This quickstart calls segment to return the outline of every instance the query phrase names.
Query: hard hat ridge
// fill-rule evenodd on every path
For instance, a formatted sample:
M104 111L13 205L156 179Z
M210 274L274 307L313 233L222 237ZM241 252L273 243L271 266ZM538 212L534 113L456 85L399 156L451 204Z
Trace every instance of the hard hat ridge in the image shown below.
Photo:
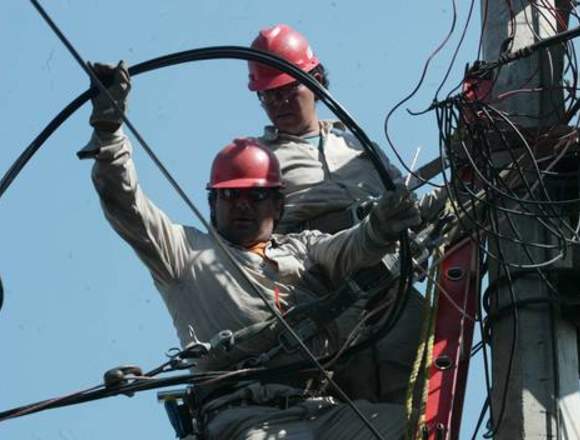
M207 189L244 188L260 187L279 188L283 186L278 160L268 148L262 145L255 138L248 137L234 139L232 144L226 145L216 156L212 164L210 181L207 185Z
M321 63L315 55L306 38L301 34L289 26L284 24L278 24L270 28L262 29L252 43L251 47L257 49L272 53L283 58L292 63L305 72L308 72ZM248 62L249 68L249 82L248 86L251 91L262 91L280 87L295 81L294 77L266 65L253 61Z

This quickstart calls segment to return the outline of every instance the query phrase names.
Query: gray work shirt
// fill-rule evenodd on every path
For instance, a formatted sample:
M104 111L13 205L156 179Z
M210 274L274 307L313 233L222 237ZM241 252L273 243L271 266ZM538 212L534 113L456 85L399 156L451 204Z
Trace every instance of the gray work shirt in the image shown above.
M267 126L260 140L274 152L280 162L286 198L284 218L278 227L278 231L299 231L305 228L319 229L326 232L332 232L351 226L355 220L350 208L362 200L380 197L386 190L374 165L358 140L346 128L341 121L320 121L320 141L317 146L303 138L278 132L274 126ZM422 297L413 290L403 316L393 331L377 344L378 357L369 351L357 354L336 378L352 397L404 402L410 373L415 357L422 319ZM339 318L340 332L347 334L359 321L366 300L362 299ZM377 151L387 171L394 183L403 183L402 173L390 162L378 145ZM391 294L396 295L396 288L392 288ZM423 197L421 204L430 199Z
M117 232L134 250L148 268L173 320L178 336L183 346L192 341L190 325L198 338L205 341L223 329L237 330L271 317L271 313L253 289L240 276L209 235L195 228L176 224L147 198L138 183L135 167L131 158L132 146L120 129L114 134L95 132L85 150L99 151L93 169L93 182L100 197L105 216ZM334 235L324 234L317 231L305 231L299 234L275 235L265 249L267 260L242 248L226 242L228 248L256 286L273 304L275 286L288 306L305 302L332 291L348 275L359 269L377 263L384 254L392 249L393 243L382 241L370 222L364 221L357 226ZM272 342L264 340L252 346L238 348L249 352L261 349ZM325 352L331 347L322 347L318 352Z
M320 121L320 132L321 140L317 148L306 139L278 132L274 126L267 126L259 140L273 151L280 163L285 187L283 191L286 197L284 216L278 227L279 231L291 231L311 219L333 212L346 209L356 202L370 197L380 197L385 191L384 186L376 169L360 142L338 121ZM390 176L395 183L402 183L402 176L399 170L391 163L378 146L377 151Z

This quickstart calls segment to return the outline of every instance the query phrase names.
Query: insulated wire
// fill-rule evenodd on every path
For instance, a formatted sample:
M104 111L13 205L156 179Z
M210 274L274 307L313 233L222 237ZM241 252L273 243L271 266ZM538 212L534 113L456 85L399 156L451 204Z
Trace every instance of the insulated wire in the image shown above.
M418 91L421 87L424 81L431 62L440 51L444 48L452 34L455 27L456 16L455 11L455 2L453 0L454 14L451 26L446 35L443 39L428 57L423 67L419 80L411 92L410 92L393 107L389 111L386 116L383 124L385 136L390 147L400 163L408 173L421 182L427 183L428 181L415 173L407 166L394 143L389 133L389 123L392 116L402 105L410 100ZM429 182L429 184L437 187L441 186Z
M319 362L318 360L301 339L281 315L275 307L271 305L265 295L254 283L221 240L218 235L204 218L168 171L157 157L138 131L119 108L116 103L90 67L88 67L72 45L36 0L31 0L32 4L76 60L89 76L99 89L100 93L104 93L108 98L113 106L123 117L123 121L139 142L143 148L190 209L200 220L218 245L232 263L241 276L249 283L273 314L297 342L302 349L340 396L354 411L373 434L373 435L381 440L382 436L372 423L365 416L343 390L335 383L330 375ZM395 189L393 183L385 168L378 166L377 170L383 181L387 190ZM401 233L401 255L403 255L403 249L409 245L406 233ZM375 160L379 160L375 150L371 148L371 156L375 155ZM402 276L401 291L406 287ZM402 260L401 267L406 263Z
M529 170L524 170L519 168L519 162L512 155L512 159L516 165L516 171L521 175L521 180L527 187L529 198L523 198L515 195L511 190L509 195L496 184L500 183L502 188L508 188L507 183L502 180L501 173L488 178L495 179L495 183L485 182L487 187L486 191L489 202L485 204L494 210L503 211L512 232L521 245L529 261L537 264L532 264L532 266L540 266L533 259L529 253L526 245L520 237L519 233L515 225L511 219L510 214L526 215L530 218L533 214L525 205L536 205L536 209L539 209L544 212L535 218L540 217L539 221L543 222L542 218L546 219L547 223L543 223L544 226L560 239L560 245L555 245L565 249L565 241L569 242L577 240L577 229L571 231L572 227L562 220L558 214L554 212L555 205L560 205L569 204L576 200L560 200L556 201L552 200L544 185L543 178L544 173L538 168L533 153L528 149L531 159L531 165L535 167L537 179L533 185L528 184L524 172L529 174ZM491 389L489 381L489 376L487 356L487 352L485 348L487 336L482 327L482 347L484 355L485 374L488 393L488 398L480 415L473 437L475 439L482 420L490 401ZM492 427L490 431L486 433L486 436L493 435L500 427L505 408L506 388L503 394L503 398L500 404L499 418L495 424L494 412L490 407L490 414ZM503 205L499 200L493 201L490 194L495 194L495 197L502 196L509 198L520 204L524 210L519 212L509 208L505 209ZM514 310L514 332L512 344L511 355L508 364L508 376L506 380L506 385L509 380L511 372L514 352L517 339L517 327L518 323L517 314L517 310ZM441 129L440 133L441 145L449 145L445 133L451 134L450 127L445 124L451 119L444 117L438 117L438 121ZM510 278L509 268L506 264L511 265L509 262L505 262L500 246L499 253L497 257L498 262L504 261L503 269L508 277ZM573 233L573 239L564 237L564 233L555 228L562 224ZM545 275L543 271L538 268L536 270L547 286L553 291L556 291ZM532 187L540 185L540 193L543 193L543 198L537 199L534 195L535 191ZM467 150L466 155L472 161L471 168L478 172L480 168L474 163L470 156L470 152ZM554 248L554 246L540 243L532 243L535 247ZM464 190L471 194L472 198L477 195L475 191L469 189L469 187L464 185ZM451 159L451 173L456 174L454 161ZM491 127L497 129L493 117L487 117L492 123ZM512 282L510 281L508 285L513 298ZM552 258L544 264L546 265L551 263L557 258ZM500 236L499 232L495 226L495 231L496 238ZM448 113L444 111L437 114L443 116ZM504 116L500 113L496 112L500 119ZM508 126L512 123L504 117ZM559 225L555 223L556 218L561 221ZM448 187L452 182L445 182ZM488 177L482 176L481 176L485 181ZM481 306L481 298L477 303ZM448 158L454 157L448 153ZM513 123L512 128L517 132ZM496 219L495 224L497 225L499 221ZM451 105L457 104L450 101ZM492 193L488 193L491 189ZM473 211L475 215L477 211ZM504 194L497 194L503 192Z

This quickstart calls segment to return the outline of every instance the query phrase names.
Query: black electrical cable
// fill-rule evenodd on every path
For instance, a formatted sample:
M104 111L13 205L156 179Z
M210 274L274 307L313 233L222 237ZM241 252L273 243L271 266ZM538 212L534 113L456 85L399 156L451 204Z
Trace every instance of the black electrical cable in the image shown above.
M354 120L317 81L310 76L286 61L269 53L243 47L231 46L221 46L189 50L152 59L136 65L129 68L129 73L133 76L148 72L157 69L194 61L214 59L238 59L255 61L267 64L293 76L300 82L305 85L328 106L331 111L346 125L357 138L368 152L382 179L386 177L389 180L382 180L387 189L392 189L388 182L392 182L381 161L375 151L374 145ZM42 131L21 154L0 181L0 198L27 163L56 129L72 114L94 95L98 91L94 88L86 91L80 95L62 110ZM410 275L402 271L401 280Z
M483 349L484 345L483 340L472 346L470 354L470 357L473 357Z
M460 223L474 224L479 233L485 232L489 238L518 244L530 264L518 264L506 261L499 242L497 256L480 243L480 250L490 258L494 258L505 274L512 304L495 311L501 315L508 313L514 317L513 336L504 390L496 395L497 415L490 406L489 429L485 437L495 434L500 427L504 416L506 393L518 336L518 307L539 303L553 305L556 298L518 301L515 297L514 284L520 272L529 272L540 278L554 294L558 292L547 277L548 267L565 255L570 245L575 244L579 238L578 228L568 222L556 209L561 206L577 204L579 200L570 198L554 200L543 180L551 174L551 164L544 170L535 158L533 150L510 118L514 116L530 117L530 115L507 115L481 102L469 103L463 93L434 104L431 109L435 109L439 128L441 156L446 156L450 166L450 177L443 173L445 185L457 195L466 196L470 204L463 202L454 206ZM567 71L572 77L572 87L566 88L566 119L571 120L580 107L576 88L578 70L571 39L580 34L573 30L536 44L527 49L534 51L558 43L558 37L563 48ZM530 243L522 238L522 234L515 219L515 215L535 219L556 239ZM486 348L488 337L481 318L483 312L482 307L488 300L489 290L478 299L482 340L488 397L483 407L473 437L475 439L491 401L490 375ZM494 132L504 150L511 155L512 165L500 168L494 163L489 135ZM559 255L546 255L546 261L539 262L529 253L532 248L560 251ZM514 142L506 136L506 127L524 147L523 162L515 158ZM468 107L476 119L466 120L461 125L457 123L455 107L461 112ZM498 79L501 68L499 64L488 63L480 68L480 73L495 72L494 82ZM468 167L477 178L471 178L471 183L463 181L462 171ZM508 46L499 60L512 62L515 54L507 54ZM517 188L510 187L510 181L518 176L522 186ZM459 140L456 144L463 150L461 155L451 150L451 145ZM482 212L487 216L490 227L486 227L481 216ZM510 280L512 266L520 268ZM549 67L548 74L554 75L553 61ZM509 229L499 228L500 222L505 222ZM483 16L484 28L487 23L487 11ZM515 21L515 13L511 10L512 25ZM488 315L490 324L495 316ZM468 149L477 144L473 152ZM511 26L513 33L517 26ZM548 133L556 133L551 128ZM513 37L507 43L513 43ZM479 208L474 209L476 202Z
M461 47L462 46L472 18L475 4L475 0L471 0L469 8L467 13L467 17L461 34L455 48L450 62L448 66L445 74L439 86L436 91L434 96L434 100L437 100L437 97L447 81L454 65L458 54ZM455 2L453 2L453 11L454 21L457 14ZM455 90L461 87L461 83L456 86L448 93L448 97Z
M554 389L552 390L555 402L552 407L555 414L556 433L555 438L559 440L561 439L561 429L562 419L560 408L561 397L560 382L560 371L559 350L558 346L559 342L556 336L556 306L552 303L549 307L550 313L549 313L551 329L552 366L553 370L552 372Z
M214 241L224 253L242 278L246 280L268 308L298 344L301 349L320 372L344 402L346 402L376 438L382 439L382 436L378 430L354 403L346 393L340 388L298 335L270 302L237 261L235 257L221 240L219 236L207 222L159 159L148 144L119 107L90 66L85 63L76 50L42 7L37 0L31 0L31 3L68 50L78 63L91 79L92 83L98 87L100 93L105 95L115 109L122 115L122 119L125 124L136 137L142 147L183 200L204 225L207 229ZM394 185L385 167L376 169L382 179L386 189L394 189ZM401 248L407 242L405 233L401 233ZM371 153L377 154L374 148Z
M489 402L489 395L485 400L479 415L477 423L472 436L472 440L476 440L478 431L479 431L483 422L486 413L490 407Z
M540 176L538 176L538 181L546 199L550 202L546 207L552 211L543 215L534 215L534 213L525 208L528 216L532 216L556 237L558 237L562 251L561 256L562 256L566 246L565 242L572 242L560 232L561 224L555 224L549 219L554 218L558 218L562 223L561 215L553 210L554 208L554 201L550 199L547 188L544 185ZM533 198L534 196L532 188L528 186L528 194ZM527 200L520 198L512 198L512 200L518 200L521 204L526 202ZM533 244L529 243L524 243L522 239L518 238L518 240L525 247ZM496 208L502 211L506 211L506 209L497 205ZM533 169L538 173L540 173L536 163ZM497 175L496 179L503 181L502 175ZM536 207L543 211L544 209L541 204ZM542 217L546 218L550 225L545 222ZM531 160L535 163L535 159L531 155ZM517 158L512 157L513 161L517 161ZM507 217L508 221L511 223L510 217ZM544 245L543 247L557 247ZM566 224L567 228L572 228ZM520 235L515 232L518 237ZM522 180L525 180L522 175ZM507 186L504 181L504 186Z
M487 26L488 22L489 3L485 1L482 5L481 18L481 29L479 37L477 56L476 59L478 60L482 59L483 44L483 40Z
M475 0L472 0L470 4L467 20L458 43L455 50L444 81L446 81L451 71L453 65L461 47L464 41L468 28L470 22L472 17L475 3ZM455 86L449 90L445 98L448 99L461 88L464 84L465 80L463 79ZM443 81L440 86L437 90L434 100L438 100L437 99L438 94L444 85ZM466 66L466 75L467 77L468 67L470 66Z
M171 386L187 384L194 384L207 381L225 375L224 371L198 374L193 373L184 375L180 375L157 379L152 378L142 379L144 378L133 379L129 377L125 380L133 380L133 382L112 387L108 387L103 384L73 394L58 398L45 400L0 412L0 422L13 418L31 414L50 409L78 404L115 396ZM250 379L257 377L263 372L258 369L250 371L244 371L238 374L232 374L228 378L232 380L239 378Z
M424 81L431 62L440 51L444 48L451 36L455 26L456 15L455 14L450 28L444 38L432 52L427 59L423 67L423 69L419 79L413 90L409 93L390 109L384 121L383 128L388 144L400 163L409 174L419 181L437 187L441 186L432 183L413 172L405 163L389 134L389 121L392 116L403 104L411 99L418 91L421 87Z
M507 53L501 56L496 60L488 64L487 69L492 70L515 61L529 56L541 49L543 49L562 43L566 41L580 36L580 26L571 29L547 38L541 39L537 42L531 45L522 48L514 52Z
M498 207L499 211L517 213L523 215L527 215L535 218L547 228L550 229L548 225L541 220L542 217L548 218L560 218L561 216L555 212L542 214L539 215L527 210L524 205L525 212L518 212L513 209L502 207ZM524 204L530 201L514 195L508 194L498 188L497 188L496 192L500 192L502 195L506 195L511 201L516 201L521 204ZM463 152L471 164L472 168L476 168L477 165L474 158L472 158L468 148L462 143ZM496 189L496 187L484 176L480 170L477 170L476 172L487 188ZM533 201L540 205L545 204L551 208L553 204L551 201L546 202L534 199ZM480 198L480 202L487 204L490 203L484 198ZM503 178L499 175L493 176L503 182ZM474 194L468 188L464 188L466 192ZM512 157L513 161L517 163L519 158ZM557 234L553 229L552 233L557 236L561 236L561 234ZM489 167L484 169L488 170L494 166L490 163ZM530 187L529 192L533 198ZM470 131L469 126L466 130ZM509 187L504 184L507 189Z
M512 337L510 353L508 360L507 371L504 380L503 392L497 417L491 427L483 436L485 438L492 438L498 431L504 418L507 400L507 391L509 387L509 383L511 379L516 348L517 348L519 333L519 314L517 308L512 309L513 316ZM499 266L509 281L507 286L510 296L511 303L516 303L518 299L513 287L513 281L511 281L511 275L510 268L505 263ZM497 214L494 210L490 210L490 224L497 229L499 225ZM504 261L502 246L500 242L496 240L495 245L498 252L498 256ZM492 400L490 396L490 409L492 406Z
M449 137L444 133L452 133L447 124L451 119L446 116L447 112L443 111L441 114L442 117L438 119L440 125L442 138ZM488 394L490 390L489 381L489 373L487 369L487 358L486 353L484 348L484 353L486 372L486 382L488 389ZM505 402L502 402L500 410L498 419L499 423L494 427L498 428L501 421L503 417L503 413L505 406ZM510 359L513 359L513 353L515 349L515 341L517 340L517 328L518 327L514 326L514 330L516 333L514 336L512 344L512 356ZM511 360L509 362L510 366L508 368L508 381L510 376L511 368ZM445 140L442 144L441 147L449 145L449 142ZM494 224L497 225L499 220L496 218L494 223L492 219L492 229ZM452 161L451 163L451 169L454 173L454 166ZM451 179L452 183L454 181L456 182L458 176L455 176L455 179ZM493 410L490 410L490 412L493 421ZM493 207L493 203L488 207L488 210ZM485 413L483 410L480 419L481 419ZM472 167L477 167L475 163L472 163ZM488 196L493 201L493 196L489 195ZM506 271L510 270L504 266L504 270ZM446 182L446 186L450 184L450 182ZM482 177L485 179L488 177L484 176ZM485 334L482 333L482 334L485 339ZM484 249L480 245L480 249ZM517 315L517 311L513 311ZM446 176L444 173L444 180ZM479 428L480 422L479 421L478 426ZM488 433L485 435L489 435L489 431ZM489 182L492 186L491 182Z
M537 204L537 209L543 210L544 206L552 212L549 212L535 217L546 217L553 228L559 226L548 220L558 218L562 216L553 211L560 200L556 201L550 199L547 189L541 180L544 173L538 169L537 164L532 155L532 165L536 168L532 171L536 171L540 185L541 185L540 190L544 192L544 198L547 200L541 200L542 204ZM517 312L516 308L528 305L537 304L548 304L553 306L555 300L543 298L518 301L514 302L512 296L512 305L504 307L496 311L496 314L488 316L490 324L496 316L510 313L514 315L514 332L517 328ZM502 420L505 406L505 398L506 394L504 389L503 399L500 403L500 411L497 423L494 423L493 415L491 415L491 431L486 433L486 437L494 434L498 430ZM511 215L506 215L507 222L512 229L512 231L522 245L524 251L531 262L535 263L528 251L526 243L522 240L521 236L512 220ZM537 268L529 272L541 277L545 284L557 294L556 290L547 278L544 271ZM499 188L496 184L501 183L502 187L507 188L506 182L502 182L501 174L498 174L492 178L496 181L492 184L490 183L488 190L492 190ZM564 250L566 246L563 241L564 237L562 232L550 231L555 235L559 237L561 242L559 247ZM485 412L486 408L484 407L480 416L477 427L472 438L475 438ZM499 199L494 202L489 204L489 208L495 205L496 211L502 211ZM508 368L508 378L511 370L511 364L515 347L513 343ZM515 197L514 200L517 200L519 203L524 204L530 201L520 197ZM528 194L532 197L534 197L534 193L530 185L527 186ZM513 279L509 280L508 284L511 292L511 289L517 275ZM506 271L506 277L510 275L509 270L504 265L504 271ZM492 171L493 164L490 161L488 170ZM487 334L486 330L482 330L482 334L485 339ZM513 145L508 145L504 138L504 143L506 143L506 150ZM500 252L498 256L499 262L503 259ZM522 180L525 184L526 180L523 178L523 174L520 170L520 175L522 176ZM453 173L454 167L453 160L451 163L451 169ZM513 342L517 340L517 332L514 336ZM541 247L550 248L556 247L544 245ZM577 236L577 230L571 231ZM543 225L549 229L552 229L546 224ZM491 128L495 128L495 124L491 124ZM570 203L570 199L563 202L566 203ZM527 169L523 172L529 172L532 170ZM570 238L566 238L566 241L570 242ZM555 259L553 258L547 263L550 263ZM486 372L486 379L490 374ZM512 125L509 120L507 125ZM571 229L572 227L567 225L565 226ZM472 195L476 193L471 190ZM493 121L491 117L488 120ZM510 195L515 194L513 191ZM486 371L487 369L487 361L486 363ZM556 383L554 387L558 387ZM496 233L497 237L500 234ZM484 355L486 352L484 348ZM491 198L490 194L487 195ZM497 224L497 219L495 223ZM537 245L542 245L538 243Z
M456 47L451 58L451 60L443 77L438 88L436 89L434 97L435 100L445 84L451 72L468 27L473 9L474 4L476 0L471 0L471 4L470 9L459 43ZM449 32L449 39L454 31L457 19L457 8L456 1L452 0L452 13L451 28Z
M556 203L551 198L547 189L543 182L542 176L533 151L524 136L520 131L517 126L499 111L492 106L488 105L481 109L485 112L489 110L509 126L522 142L524 146L524 150L528 155L534 168L539 185L546 200L534 200L534 201L516 200L521 203L523 202L540 205L545 204L550 206ZM500 130L496 130L507 150L510 154L517 167L517 162L513 156L512 145L505 137L504 133ZM533 197L533 193L526 178L520 171L520 177L526 186L531 197ZM489 114L489 119L493 119L490 112ZM505 198L510 196L502 194ZM494 124L494 130L496 127Z
M513 52L504 51L502 55L495 60L482 64L478 74L482 75L496 70L500 71L503 66L512 62L531 55L538 50L547 48L560 43L566 43L579 36L580 36L580 26L560 33L548 38L541 39L537 42ZM421 112L411 114L420 114L425 113L441 105L445 105L461 99L462 93L446 99L442 101L434 101L427 109ZM484 26L487 19L487 13L484 14ZM480 49L482 45L482 39L480 39ZM500 74L496 74L495 78L497 79ZM483 27L482 34L483 36Z
M155 58L130 67L129 74L135 76L158 69L196 61L219 59L235 59L258 62L266 64L292 76L311 90L347 127L361 143L379 174L386 190L394 190L394 185L374 145L363 130L350 115L317 80L285 60L272 54L254 49L236 46L217 46L183 51ZM25 165L52 134L66 119L98 92L98 87L93 87L80 95L64 108L41 132L21 154L0 181L0 198Z
M294 363L270 368L261 367L236 371L209 371L201 373L194 373L157 379L152 377L142 378L134 378L128 376L127 380L133 380L133 382L107 388L104 384L57 398L53 398L14 408L0 412L0 422L13 418L28 415L45 410L89 402L95 400L122 395L130 395L137 392L178 385L191 384L200 386L209 381L213 382L218 381L225 383L236 382L242 379L246 380L285 377L290 373L311 374L315 372L307 360ZM175 370L163 370L167 362L152 370L156 374L167 373ZM323 363L334 358L335 353L319 359ZM366 347L359 345L350 348L359 350ZM343 353L340 358L344 357Z
M481 412L472 438L475 439L480 426L487 410L489 408L491 421L493 424L494 418L494 414L491 405L489 404L492 391L490 368L490 364L487 351L488 337L484 327L483 308L483 301L481 292L481 288L478 292L477 304L479 320L478 321L482 342L482 355L484 370L484 378L486 389L486 393L487 397ZM487 263L481 262L482 265Z
M354 125L350 127L354 135L360 140L364 148L366 144L370 159L374 163L386 189L389 190L394 189L394 185L386 169L383 165L378 154L364 132L358 128L350 116L338 104L333 101L328 92L319 86L316 80L306 75L306 81L300 81L304 83L324 102L340 117L339 112L346 119ZM33 5L69 50L75 58L92 79L102 93L108 94L106 90L96 77L90 68L86 66L76 51L52 21L37 1L31 0ZM4 177L0 183L0 197L36 150L40 147L41 143L28 148L19 158ZM172 178L141 137L132 126L128 120L124 116L124 121L139 140L149 155L159 167L179 193L183 193L181 197L188 201L187 197ZM379 438L381 437L374 427L354 405L351 405L354 411L358 413L370 430ZM347 395L328 377L329 382L333 384L337 392L349 403L351 403ZM288 63L287 68L296 72L285 72L297 76L304 75L300 70ZM401 248L408 247L408 241L406 233L401 233ZM400 290L403 291L405 285L406 277L401 276L401 286ZM309 352L303 342L298 338L299 343L303 349ZM270 54L265 53L261 54L270 61L272 57ZM327 375L321 365L317 365L321 372ZM62 121L57 121L54 125L58 127ZM315 356L311 356L312 360L317 364ZM275 63L265 63L279 67ZM196 214L197 210L192 206L190 206ZM243 59L255 59L247 56ZM243 270L240 270L241 275L244 275ZM285 327L289 326L284 320ZM238 56L230 56L234 59ZM402 263L401 268L405 267Z
M561 244L560 248L563 249L563 238L561 234L556 233L557 230L557 225L553 225L556 229L551 231L555 234L555 235L559 237ZM555 246L550 246L538 244L528 243L524 243L520 240L519 239L521 245L528 246L553 247L557 247ZM551 214L546 214L546 216L551 217L556 217L560 218L562 217L554 213ZM505 208L501 207L498 205L496 205L496 208L503 211L510 211ZM486 229L484 225L482 224L478 224L478 226L489 233L490 231ZM440 127L442 127L441 118L438 118ZM543 223L540 219L540 222L544 224L546 227L550 228L547 224ZM453 170L453 160L451 160L451 165L452 165L451 169ZM472 167L475 167L475 161L474 163L472 159ZM469 151L465 151L465 155L469 155ZM485 202L484 203L488 204L490 203L484 200L486 199L481 200ZM469 192L470 192L468 188L467 187L463 188ZM450 159L451 157L452 159L452 154L448 153ZM514 238L507 238L506 236L507 239L511 239L511 241L516 241L512 239ZM467 128L469 132L469 125L467 125ZM442 133L446 130L442 129L441 131ZM448 185L450 183L448 182L444 182ZM533 215L533 212L528 215ZM437 115L440 112L436 112ZM566 240L570 242L570 239ZM551 262L547 262L548 265ZM494 186L492 185L490 184L490 186ZM537 216L533 217L537 218ZM454 181L457 182L457 180ZM458 181L461 182L461 180ZM472 194L474 194L473 191Z

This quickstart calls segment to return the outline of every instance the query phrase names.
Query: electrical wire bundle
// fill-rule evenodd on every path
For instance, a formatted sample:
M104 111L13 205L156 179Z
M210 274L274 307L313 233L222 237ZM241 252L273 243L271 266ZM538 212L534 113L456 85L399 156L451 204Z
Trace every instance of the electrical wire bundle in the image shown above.
M456 85L441 102L437 98L448 78L472 17L475 4L472 0L459 42L429 110L434 110L437 118L441 161L450 167L443 175L444 185L453 197L453 207L460 226L458 234L473 235L483 256L481 274L487 269L493 275L494 281L480 299L479 322L481 326L482 340L477 349L483 352L488 397L474 434L475 438L487 408L490 412L488 436L493 436L501 424L505 407L505 399L497 409L491 402L487 347L495 315L506 313L514 316L510 363L504 385L506 390L512 368L512 361L518 339L518 309L534 302L517 298L514 283L519 278L531 276L541 279L552 295L537 302L551 305L561 300L550 274L555 262L566 258L572 245L580 244L580 224L577 217L579 198L553 189L555 182L563 178L576 178L578 169L570 168L568 159L577 140L579 100L577 95L578 73L572 38L578 35L578 28L565 32L568 17L579 18L571 2L559 10L552 10L541 0L529 1L532 13L554 24L555 39L542 39L535 34L538 43L523 50L511 51L514 35L505 40L502 54L495 62L477 63L468 72L470 80L465 82L462 94L454 95L461 85ZM236 380L270 374L281 374L311 367L307 361L276 369L261 368L176 376L157 380L156 375L180 369L170 361L169 365L143 375L132 372L114 386L105 384L67 396L0 413L0 421L45 409L179 383L205 384L214 381ZM310 89L346 124L365 147L389 190L392 185L371 142L349 114L312 78L290 65L284 65L274 56L238 47L216 47L183 52L155 59L130 68L130 74L135 75L161 67L199 60L218 58L233 58L263 62L291 74ZM347 347L322 362L331 362L365 348L393 328L401 314L412 274L408 240L402 236L401 244L402 262L399 295L385 324L370 340ZM29 160L53 131L96 91L92 90L84 93L63 110L29 146L0 181L0 197ZM494 96L489 93L507 64L532 54L541 54L548 68L536 71L516 88ZM557 108L561 99L565 108L556 112L548 127L532 128L545 114L525 114L506 111L512 99L533 97L553 91L550 109ZM448 34L429 58L416 88L388 113L385 124L387 140L400 159L388 130L390 116L415 94L423 82L430 61L447 43L456 26L457 17L455 1L453 1L453 18ZM532 222L544 233L530 241L524 230ZM499 288L507 294L508 302L498 306L494 299ZM512 29L516 28L516 12L510 9ZM482 93L486 81L492 86ZM561 54L555 57L547 48ZM532 19L526 17L533 32ZM563 55L563 64L556 61ZM484 28L488 16L484 13ZM487 314L486 326L483 318Z
M497 433L505 414L507 391L514 364L514 356L518 342L519 310L530 305L544 305L554 326L554 308L564 300L554 276L571 269L558 269L554 265L570 257L572 246L580 243L578 135L580 102L578 98L578 67L573 41L580 33L580 27L569 28L568 21L578 23L580 18L572 1L562 1L556 9L544 0L517 3L507 2L483 2L482 27L477 59L481 59L485 32L489 34L490 8L504 7L508 12L510 33L504 41L497 59L476 63L468 70L462 83L454 86L444 99L437 98L446 83L471 19L474 2L471 2L463 30L444 77L427 111L410 114L415 115L435 111L439 134L440 157L448 171L443 173L444 186L451 195L452 206L459 224L454 233L456 239L469 235L478 245L482 256L480 273L488 272L491 282L479 299L478 317L482 338L472 354L482 351L488 396L473 434L475 439L488 410L489 420L484 437L491 438ZM502 394L499 404L492 402L488 347L494 324L501 316L512 316L512 326L506 377L494 379ZM418 84L410 95L400 102L386 118L385 131L393 151L399 156L389 134L389 120L393 111L409 100L423 84L430 61L448 42L456 26L457 10L453 0L453 17L449 33L428 59ZM548 294L519 298L516 284L526 278L541 282ZM530 67L528 76L515 83L510 71L515 62L523 59ZM515 33L525 29L534 37L535 44L514 50ZM558 365L554 363L554 396L558 396ZM439 186L429 180L427 184Z

